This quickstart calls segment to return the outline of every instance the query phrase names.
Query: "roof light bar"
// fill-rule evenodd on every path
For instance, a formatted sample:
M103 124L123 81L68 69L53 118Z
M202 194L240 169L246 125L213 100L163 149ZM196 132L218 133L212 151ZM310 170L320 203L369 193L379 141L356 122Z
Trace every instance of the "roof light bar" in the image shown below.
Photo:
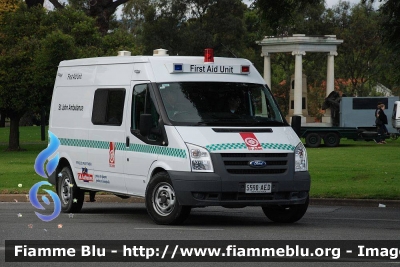
M206 48L204 51L204 63L214 63L214 56L213 49L210 48Z
M241 68L241 72L242 74L246 74L250 73L250 66L246 65L242 65Z
M173 72L183 72L183 64L181 63L173 63Z

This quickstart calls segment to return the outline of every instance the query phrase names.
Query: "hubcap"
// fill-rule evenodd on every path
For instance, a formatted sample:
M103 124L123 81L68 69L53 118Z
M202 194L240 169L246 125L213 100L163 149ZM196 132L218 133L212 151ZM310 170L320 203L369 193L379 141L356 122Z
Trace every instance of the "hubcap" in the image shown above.
M159 183L153 193L152 199L153 201L153 207L154 209L159 215L164 216L168 216L173 210L175 206L176 196L175 198L175 193L173 189L170 184L166 183Z
M65 177L62 182L61 191L61 198L63 202L64 205L66 205L68 204L71 197L71 192L72 190L70 184L70 179L69 177Z

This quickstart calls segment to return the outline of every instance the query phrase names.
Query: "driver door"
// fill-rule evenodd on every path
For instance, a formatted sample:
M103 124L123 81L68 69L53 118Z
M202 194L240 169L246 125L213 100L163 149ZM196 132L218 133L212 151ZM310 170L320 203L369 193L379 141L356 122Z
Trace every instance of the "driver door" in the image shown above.
M159 148L161 145L160 136L156 134L151 134L146 137L140 135L139 127L140 123L140 114L151 114L153 119L153 128L157 129L159 122L159 115L154 100L150 93L151 89L151 85L149 81L135 81L130 85L133 87L132 94L129 99L131 109L127 117L128 117L126 125L126 158L124 172L125 170L125 182L128 194L140 196L144 196L147 184L147 177L152 164L157 160Z

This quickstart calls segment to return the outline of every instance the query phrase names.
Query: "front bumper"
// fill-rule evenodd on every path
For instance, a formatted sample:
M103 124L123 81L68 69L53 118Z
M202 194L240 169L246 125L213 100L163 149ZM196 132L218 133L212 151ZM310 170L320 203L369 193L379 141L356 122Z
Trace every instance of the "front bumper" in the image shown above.
M295 172L290 179L282 179L283 177L279 175L275 176L259 175L254 176L236 175L220 175L216 173L200 173L186 172L168 171L178 200L181 205L198 207L205 206L255 206L278 205L282 205L305 204L310 188L310 177L309 172ZM245 194L245 183L261 183L271 183L272 186L271 193Z

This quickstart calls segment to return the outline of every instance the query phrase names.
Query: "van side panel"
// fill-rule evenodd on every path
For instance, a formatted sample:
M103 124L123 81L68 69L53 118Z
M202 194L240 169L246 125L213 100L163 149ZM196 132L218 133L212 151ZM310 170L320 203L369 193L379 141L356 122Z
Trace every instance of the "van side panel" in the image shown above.
M121 124L119 125L94 125L91 121L88 128L90 144L88 148L88 159L93 166L94 172L94 179L92 184L90 184L90 188L96 189L104 191L115 192L125 194L126 190L124 178L124 166L126 163L126 157L125 144L126 138L125 125L126 115L123 114ZM129 86L99 86L93 88L93 94L97 90L104 90L108 89L112 90L125 91L124 109L124 113L127 108L127 97L131 92ZM88 185L82 185L83 187Z
M91 108L93 99L93 95L91 91L87 89L83 90L79 87L63 87L57 86L54 90L51 108L51 113L49 125L51 130L59 139L61 144L59 148L60 155L67 155L67 157L72 159L71 166L75 179L75 183L79 184L78 173L82 173L82 168L88 168L88 173L92 173L92 167L87 158L87 147L83 144L88 141L88 133L87 128L91 123Z
M97 66L96 76L95 81L96 86L101 86L114 85L112 86L121 85L129 85L132 77L133 70L134 64L117 64L113 65L101 65Z

